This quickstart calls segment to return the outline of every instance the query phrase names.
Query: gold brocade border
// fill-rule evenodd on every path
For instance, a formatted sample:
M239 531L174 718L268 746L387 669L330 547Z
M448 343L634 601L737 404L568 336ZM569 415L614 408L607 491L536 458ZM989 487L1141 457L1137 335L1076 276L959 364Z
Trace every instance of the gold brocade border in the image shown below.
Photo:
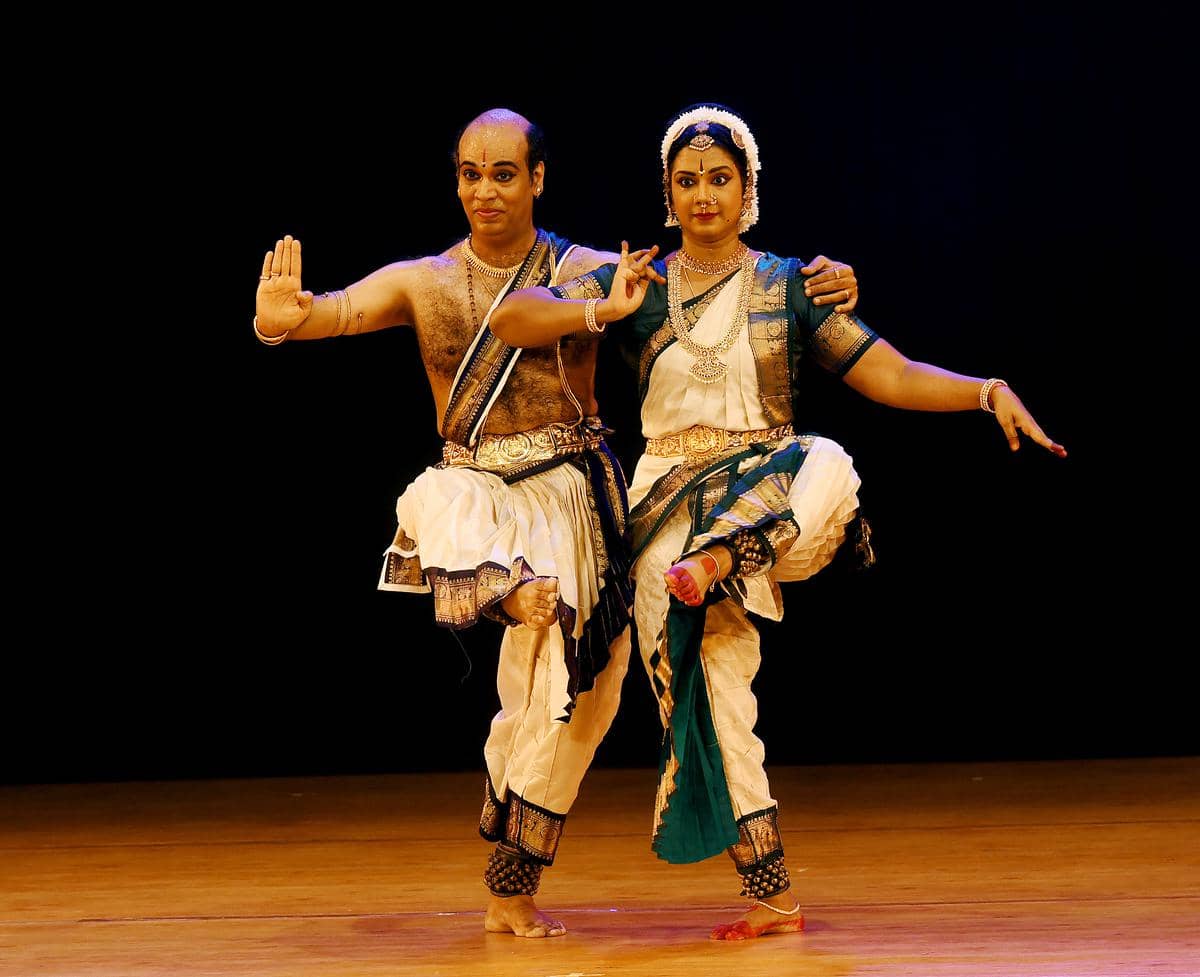
M649 374L658 355L675 340L669 321L667 321L654 332L642 350L639 369L639 388L644 391L647 387Z
M500 801L493 789L489 775L485 775L484 799L479 828L480 835L488 841L503 843L526 857L545 865L552 865L564 830L566 815L553 812L525 800L515 792L509 791L507 800Z
M773 426L785 424L792 420L792 383L788 342L788 267L786 261L775 259L761 262L756 269L754 285L750 298L748 336L756 367L760 400L768 423Z
M730 485L731 473L727 471L716 473L700 484L698 493L693 493L690 502L693 528L700 526L708 515L728 492Z
M508 349L501 341L493 337L483 341L484 347L454 393L447 406L443 423L444 436L453 440L468 441L470 436L469 426L491 394L498 377L508 364L504 356Z
M603 490L606 496L607 507L613 514L618 535L623 537L626 531L627 521L626 507L623 501L623 483L618 485L618 478L623 479L623 473L619 474L615 469L611 458L606 452L596 452L594 456L600 460L603 471ZM607 543L605 539L600 511L600 501L595 498L595 491L591 478L586 478L586 485L589 501L589 512L596 562L597 579L603 579L609 570L610 562Z
M400 586L421 587L425 585L425 574L417 555L405 556L389 549L385 556L385 565L383 573L383 582L389 585Z
M870 341L872 334L863 328L857 320L843 313L833 313L825 319L813 335L811 341L812 352L820 365L836 374L841 374L843 366L857 354L861 347Z
M577 300L606 297L606 293L599 283L594 274L590 272L564 283L560 283L554 286L564 299Z
M746 450L737 448L693 464L684 463L674 467L655 482L647 494L630 513L634 552L638 552L658 526L675 508L683 498L683 491L694 479L711 469L714 473Z
M672 746L672 749L659 782L656 794L652 835L652 840L657 837L662 828L663 821L672 796L676 790L675 779L680 769L680 764Z
M658 701L661 721L667 736L670 736L670 723L675 707L672 690L673 670L670 662L668 645L669 641L665 615L662 629L657 636L656 647L648 660L652 670L652 687ZM675 779L680 769L672 736L670 751L656 790L652 834L652 841L658 836L671 798L676 789Z
M771 474L757 482L751 489L741 492L727 510L716 517L707 531L696 535L688 545L691 550L701 549L715 542L724 542L739 532L755 528L771 548L770 560L753 575L765 573L792 547L800 531L793 519L782 514L790 511L789 493L796 474L780 471ZM707 519L720 498L715 499L706 491L702 497L703 511L695 515L694 525L699 526ZM794 439L806 452L811 448L812 436L804 436ZM755 460L755 464L738 473L740 478L766 462L770 456Z
M510 791L508 801L508 812L504 840L527 856L545 865L552 865L563 832L566 816L545 809L526 801L518 795Z
M605 474L605 486L615 518L617 532L623 536L627 530L627 509L624 502L625 494L624 474L616 467L612 458L607 454L601 454L601 458Z
M778 825L778 810L776 806L744 816L737 821L739 840L727 849L739 872L745 872L765 865L783 855L782 837Z
M435 567L425 569L425 577L433 593L435 622L456 629L474 624L488 606L503 598L522 582L534 576L523 557L517 557L508 568L488 561L472 570L450 571Z
M694 539L692 545L698 549L715 540L728 537L742 530L761 525L768 519L778 520L783 512L790 510L788 495L794 476L783 472L776 472L762 479L752 488L742 492L723 513L717 516L707 531Z

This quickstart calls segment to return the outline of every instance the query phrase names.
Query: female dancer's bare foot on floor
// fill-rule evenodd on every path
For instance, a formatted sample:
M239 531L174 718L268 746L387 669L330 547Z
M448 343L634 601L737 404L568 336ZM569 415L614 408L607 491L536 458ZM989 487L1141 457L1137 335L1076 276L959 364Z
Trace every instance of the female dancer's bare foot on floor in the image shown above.
M721 924L715 927L710 934L710 939L732 941L751 939L772 933L801 932L804 927L804 918L798 902L791 892L787 891L779 895L755 902L743 916L732 924ZM774 906L780 913L764 908L764 904Z
M530 938L552 937L565 935L566 929L562 923L547 916L538 910L532 897L520 895L501 898L492 894L489 900L484 921L485 929L490 932L512 933L518 936Z
M547 628L557 620L556 610L558 594L556 579L538 577L521 584L501 601L501 606L507 614L521 623L533 629Z
M682 558L669 568L664 575L668 591L682 602L690 606L697 606L703 602L704 595L718 578L720 571L717 561L711 554L700 552Z

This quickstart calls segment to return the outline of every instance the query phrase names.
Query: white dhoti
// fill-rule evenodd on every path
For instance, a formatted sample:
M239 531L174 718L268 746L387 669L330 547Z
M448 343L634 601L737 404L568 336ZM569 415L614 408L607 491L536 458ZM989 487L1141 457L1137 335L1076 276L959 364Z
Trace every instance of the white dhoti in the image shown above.
M497 613L500 601L519 585L536 577L554 578L558 585L558 623L537 631L521 624L504 628L497 678L500 706L483 750L489 778L482 829L486 837L505 834L505 821L519 837L506 840L549 864L565 817L576 797L583 777L615 715L631 649L627 625L609 638L607 663L579 689L578 668L572 668L566 646L579 647L589 621L603 601L609 556L589 493L588 476L569 462L509 484L493 473L463 467L429 468L410 485L397 502L398 532L386 554L380 589L433 593L437 622L450 627L468 627L482 614Z
M615 717L630 653L630 635L627 627L609 647L611 657L590 691L580 694L569 723L553 721L551 706L553 664L561 661L564 652L561 634L556 627L537 631L521 626L506 629L501 645L497 679L501 707L493 719L484 750L489 777L498 799L504 801L511 792L539 807L563 815L569 811L596 750Z

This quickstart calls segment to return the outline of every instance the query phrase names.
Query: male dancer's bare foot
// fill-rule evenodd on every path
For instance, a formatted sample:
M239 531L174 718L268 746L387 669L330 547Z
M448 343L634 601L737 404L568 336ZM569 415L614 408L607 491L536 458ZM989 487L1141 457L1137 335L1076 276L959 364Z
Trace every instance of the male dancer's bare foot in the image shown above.
M750 909L739 919L731 924L720 924L711 931L709 939L731 941L751 939L771 933L801 932L804 927L804 918L798 901L789 889L775 896L760 900L752 904ZM776 911L763 907L766 905L773 906Z
M725 546L715 546L711 549L701 550L683 557L668 569L664 575L668 591L688 606L699 606L703 601L705 595L712 585L727 575L732 566L732 560Z
M532 897L524 895L501 897L491 894L485 916L484 925L488 932L512 933L520 937L535 938L553 937L565 935L566 929L562 923L547 916L538 910Z
M521 584L501 600L501 606L507 614L521 623L533 629L545 629L558 620L556 610L558 594L556 579L538 577Z

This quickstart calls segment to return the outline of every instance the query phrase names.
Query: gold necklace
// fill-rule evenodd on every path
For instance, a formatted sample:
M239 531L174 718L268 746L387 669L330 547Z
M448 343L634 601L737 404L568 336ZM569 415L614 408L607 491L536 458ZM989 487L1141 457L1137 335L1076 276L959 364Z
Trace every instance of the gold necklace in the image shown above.
M753 282L753 273L756 262L750 257L749 249L745 249L739 256L741 279L737 306L731 318L725 334L719 342L710 346L695 342L690 336L691 326L687 323L682 307L682 300L680 296L682 263L674 260L668 264L668 319L671 330L682 348L695 359L688 372L701 383L710 384L723 380L728 372L728 365L717 357L732 347L748 318L749 300Z
M739 248L728 257L716 262L709 262L690 255L685 248L681 247L677 253L676 257L683 267L702 274L713 276L719 276L727 274L738 268L748 250L748 246L741 242Z
M462 244L462 251L469 268L473 267L485 276L499 279L504 278L510 278L518 272L524 263L524 259L511 266L505 267L494 266L486 262L476 254L470 242L469 234Z

